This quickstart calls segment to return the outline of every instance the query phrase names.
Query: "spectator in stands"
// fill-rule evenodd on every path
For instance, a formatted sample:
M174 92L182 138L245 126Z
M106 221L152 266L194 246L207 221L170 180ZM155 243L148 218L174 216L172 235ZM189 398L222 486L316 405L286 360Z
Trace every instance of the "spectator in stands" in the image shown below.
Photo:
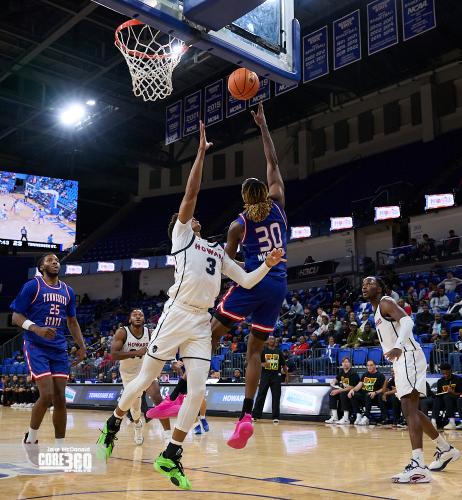
M294 296L291 301L292 303L290 307L288 315L289 315L290 323L289 330L293 334L296 329L296 324L299 323L303 316L304 312L303 307L296 296Z
M418 250L419 252L419 256L424 259L428 259L436 254L435 245L435 241L432 237L431 239L428 234L423 234L422 238L423 238L422 242L420 242Z
M460 328L458 332L459 337L457 341L455 342L454 347L454 352L449 354L449 363L453 368L454 372L461 372L462 349L462 328ZM462 415L459 415L461 419L462 419Z
M442 328L440 334L433 340L434 346L430 358L430 370L433 374L435 371L435 366L442 364L447 363L449 358L449 353L452 347L452 343L448 332L446 328Z
M400 300L399 299L399 297L398 293L393 290L392 286L387 286L386 289L386 295L390 296L396 301Z
M319 329L320 326L316 321L315 317L311 317L307 326L306 331L307 335L311 337L311 334L315 332Z
M443 246L442 250L444 256L448 256L452 254L456 254L460 252L460 240L459 236L455 234L455 232L452 228L449 232L448 239L447 239L443 241Z
M430 308L434 314L439 313L443 313L447 311L450 303L448 298L445 294L445 290L443 288L439 288L437 292L433 296L430 302Z
M371 323L367 322L364 326L363 331L359 330L357 341L354 347L366 347L379 345L379 341L376 330L372 328Z
M417 292L418 296L418 300L424 300L424 298L426 295L428 291L428 289L426 286L425 282L421 281L418 284L418 288Z
M359 382L359 375L351 370L351 363L348 357L345 357L342 361L342 367L334 379L330 383L333 390L330 392L329 399L329 404L331 412L331 417L325 422L329 424L334 423L349 425L350 423L349 417L351 410L351 399L348 398L348 394ZM339 410L343 412L343 416L339 421Z
M242 377L242 373L240 369L236 368L233 372L233 376L231 380L232 383L244 383L245 381L246 380Z
M401 405L400 401L396 395L396 388L394 376L394 371L392 367L391 372L391 376L386 380L383 388L383 392L382 399L385 404L385 408L391 408L393 416L391 423L393 427L401 426Z
M406 303L403 297L402 297L397 301L399 306L405 311L408 316L410 316L412 313L412 309L410 305L411 304Z
M457 302L455 302L453 306L448 310L447 314L444 315L444 319L449 322L450 322L458 320L462 320L462 300L458 297L456 297Z
M339 345L335 343L335 340L333 336L328 337L328 343L322 352L322 344L319 344L319 347L316 346L316 352L320 354L319 356L314 355L309 361L309 365L311 373L318 374L331 374L335 368L337 364L337 357ZM311 347L311 352L314 349L313 344Z
M338 344L342 346L346 344L350 331L350 324L345 320L343 320L341 329L334 335L335 341Z
M318 329L314 332L320 339L325 339L327 335L328 332L329 318L328 316L322 316L322 319L321 324Z
M447 277L438 284L438 287L444 287L445 293L447 293L454 292L459 285L462 284L462 279L455 277L451 271L447 271Z
M292 355L295 356L302 356L309 350L309 346L304 336L301 336L296 343L291 346L290 350Z
M317 325L321 325L322 323L322 319L325 315L326 316L328 317L327 313L324 311L322 307L318 307L317 312L317 316L318 314L316 321L319 324Z
M412 303L418 300L418 295L416 291L413 286L410 286L407 291L405 299L406 300L410 303Z
M427 303L424 303L422 307L423 311L417 314L415 319L416 331L417 335L419 335L422 342L427 342L431 339L432 333L432 327L434 323L435 319L434 315L430 311Z
M348 320L350 323L351 324L352 322L356 322L356 316L354 312L352 311L350 311L348 315Z
M420 399L419 404L419 408L427 417L430 411L431 415L432 413L433 407L435 399L435 395L430 386L428 382L426 382L426 397Z
M122 383L121 378L118 372L118 370L112 370L111 372L110 379L109 383L113 383L113 384L117 383Z
M347 342L341 347L348 348L352 348L357 344L358 340L359 333L358 326L356 322L350 322L350 331L347 338Z
M2 377L3 387L3 406L10 406L12 403L12 385L13 387L12 381L8 375L6 375Z
M370 360L367 363L367 371L362 376L359 383L348 392L348 397L351 399L353 410L356 414L355 425L369 425L371 416L370 414L373 403L379 407L381 414L381 421L384 422L387 418L385 410L385 405L382 399L382 395L385 378L383 374L378 371L374 361ZM360 407L364 407L364 415L360 414Z
M310 264L315 262L315 261L312 256L307 256L304 263L305 265Z
M437 390L432 415L432 422L435 427L441 411L445 410L446 416L449 420L449 423L443 428L446 430L451 430L456 429L455 418L455 412L458 411L460 416L462 413L462 378L453 374L451 364L445 363L440 366L442 376L437 383Z

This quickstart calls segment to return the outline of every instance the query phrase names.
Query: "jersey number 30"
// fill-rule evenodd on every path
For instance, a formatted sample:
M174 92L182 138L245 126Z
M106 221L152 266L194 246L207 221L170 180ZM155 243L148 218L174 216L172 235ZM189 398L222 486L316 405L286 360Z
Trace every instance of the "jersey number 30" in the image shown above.
M255 229L257 236L261 235L258 239L260 246L260 252L268 252L276 248L280 248L283 246L282 235L280 226L281 225L277 222L270 224L269 228L265 226L260 226Z

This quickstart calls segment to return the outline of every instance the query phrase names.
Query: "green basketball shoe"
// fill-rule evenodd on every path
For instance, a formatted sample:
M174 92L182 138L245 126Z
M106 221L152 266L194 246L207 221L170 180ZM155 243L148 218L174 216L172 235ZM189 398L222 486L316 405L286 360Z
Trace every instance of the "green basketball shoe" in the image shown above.
M178 458L172 459L165 458L161 452L153 464L154 469L161 474L169 478L173 484L181 489L186 490L190 490L192 487L189 479L185 476L184 472L183 467L180 461L181 455Z

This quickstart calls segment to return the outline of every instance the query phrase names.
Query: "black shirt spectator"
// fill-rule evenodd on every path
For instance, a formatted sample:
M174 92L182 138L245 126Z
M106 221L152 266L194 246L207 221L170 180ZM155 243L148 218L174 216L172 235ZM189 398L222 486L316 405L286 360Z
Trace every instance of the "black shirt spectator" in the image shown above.
M419 313L417 313L416 318L416 333L419 335L426 334L430 334L432 325L434 321L434 315L430 312L428 304L425 303L422 307L423 311Z
M432 413L432 420L434 425L436 424L441 411L445 410L446 416L449 420L448 425L444 426L445 430L451 430L456 429L455 418L455 412L458 411L460 416L462 409L462 398L460 397L462 393L462 378L452 373L452 367L447 363L443 363L439 366L443 377L437 381L437 391Z

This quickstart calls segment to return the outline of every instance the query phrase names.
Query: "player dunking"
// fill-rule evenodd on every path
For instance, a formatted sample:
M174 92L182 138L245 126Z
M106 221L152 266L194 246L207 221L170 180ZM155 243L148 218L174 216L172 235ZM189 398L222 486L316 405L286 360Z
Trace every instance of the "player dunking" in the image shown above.
M79 348L76 354L75 365L86 357L86 349L76 315L75 295L71 287L59 280L60 263L56 255L50 253L44 255L39 259L37 267L42 276L38 276L26 283L10 306L13 311L12 322L24 330L24 353L31 375L35 379L40 395L32 410L29 429L24 438L25 445L37 444L37 434L47 409L53 404L54 408L53 417L56 445L61 446L65 436L67 419L65 393L69 370L69 364L67 352L66 325Z
M130 314L129 319L129 326L119 327L114 336L111 347L111 355L114 360L119 360L120 364L120 371L122 382L124 387L138 375L141 369L143 357L146 353L150 338L150 333L147 327L144 325L145 321L144 312L140 309L133 309ZM143 432L143 422L141 418L141 410L143 393L133 401L130 411L134 424L134 441L137 445L141 445L144 441ZM155 404L159 404L162 400L160 393L158 382L155 380L147 390L147 392ZM164 429L164 436L171 438L170 423L169 419L162 419L161 423Z
M219 304L212 323L213 342L215 346L221 337L228 332L234 322L244 320L250 313L252 317L251 332L247 345L245 383L245 396L241 414L234 433L228 441L228 445L234 448L243 448L253 433L252 419L251 414L261 372L261 354L267 337L272 333L280 311L281 305L287 292L287 277L286 263L282 261L270 271L263 281L251 290L246 290L238 286L232 287ZM261 131L267 165L267 185L258 179L247 179L242 186L242 196L244 203L244 210L229 228L226 249L227 254L234 260L239 244L241 245L244 257L246 270L251 271L257 268L269 252L276 248L281 249L286 255L287 243L287 220L284 211L285 202L284 185L280 172L276 152L267 126L262 103L259 103L257 114L252 111L252 116Z
M126 386L114 414L106 422L98 442L109 458L113 449L115 436L119 429L123 417L139 394L149 386L155 378L159 376L166 361L173 359L178 350L188 374L189 392L182 405L170 443L154 462L155 470L170 478L171 482L182 489L192 489L180 462L183 442L196 419L205 391L211 356L211 329L209 309L213 306L220 289L222 272L247 289L255 285L282 259L282 251L274 249L261 265L251 273L247 273L227 255L219 245L200 238L200 223L193 218L201 182L205 154L211 145L206 139L204 123L200 122L200 141L197 156L190 173L185 192L178 214L174 214L169 225L169 235L172 241L172 254L176 260L175 281L168 293L169 297L149 345L139 375Z
M424 353L414 337L412 331L414 324L412 320L396 302L393 298L385 295L385 286L383 281L376 277L367 277L363 280L362 289L363 297L370 301L375 313L375 322L379 339L386 358L393 362L395 377L396 395L401 401L403 414L408 424L412 450L412 457L410 463L405 467L404 471L392 477L392 481L398 483L429 483L432 479L430 471L442 471L450 461L457 460L460 456L460 452L450 445L446 441L436 430L427 416L419 410L419 401L421 396L426 397L426 376L427 364ZM423 435L424 431L436 445L435 459L428 469L425 465L423 451Z

